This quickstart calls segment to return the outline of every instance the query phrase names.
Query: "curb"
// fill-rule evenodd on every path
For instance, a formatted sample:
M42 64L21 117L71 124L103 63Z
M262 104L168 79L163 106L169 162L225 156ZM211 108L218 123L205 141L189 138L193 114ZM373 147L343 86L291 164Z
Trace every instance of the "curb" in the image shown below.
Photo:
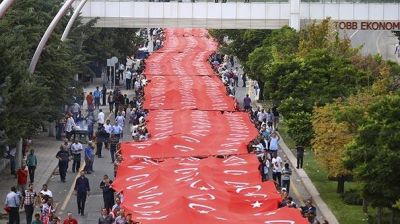
M336 218L326 203L324 202L315 186L314 186L312 182L305 171L302 169L293 169L298 175L300 178L307 192L309 193L317 207L318 207L321 215L330 223L335 224L339 224L338 220ZM293 153L287 146L278 132L278 134L281 138L281 140L279 144L282 150L287 157L290 162L292 167L296 167L297 162L296 158Z
M307 174L303 169L293 169L300 178L305 188L305 189L310 195L315 204L319 209L320 213L329 223L334 224L339 224L338 220L337 219L328 206L323 200L320 196L319 192L318 191ZM283 152L287 157L292 167L296 167L297 163L297 160L293 153L288 147L279 133L280 132L277 132L279 136L281 139L279 143L280 146ZM258 107L263 108L262 104L255 102L255 105Z

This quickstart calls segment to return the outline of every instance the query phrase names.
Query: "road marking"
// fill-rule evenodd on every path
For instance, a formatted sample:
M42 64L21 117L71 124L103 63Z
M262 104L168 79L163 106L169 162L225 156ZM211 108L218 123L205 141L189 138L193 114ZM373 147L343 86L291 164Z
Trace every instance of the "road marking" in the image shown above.
M378 54L382 55L381 54L381 50L378 43L383 33L383 31L380 31L380 32L377 38L375 43L377 50Z
M61 208L61 211L64 211L71 197L74 190L74 185L79 176L81 171L83 170L85 165L85 160L83 163L83 166L81 166L79 171L74 179L74 181L73 181L70 189L65 199Z
M357 34L359 30L355 30L357 31L353 32L349 38L350 40Z

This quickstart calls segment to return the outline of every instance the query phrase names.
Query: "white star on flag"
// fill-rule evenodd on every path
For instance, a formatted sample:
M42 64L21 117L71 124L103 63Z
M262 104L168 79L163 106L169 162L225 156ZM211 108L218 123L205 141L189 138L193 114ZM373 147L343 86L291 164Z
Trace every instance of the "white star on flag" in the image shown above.
M259 201L255 201L257 202L250 204L254 207L252 208L260 208L263 203L260 203Z

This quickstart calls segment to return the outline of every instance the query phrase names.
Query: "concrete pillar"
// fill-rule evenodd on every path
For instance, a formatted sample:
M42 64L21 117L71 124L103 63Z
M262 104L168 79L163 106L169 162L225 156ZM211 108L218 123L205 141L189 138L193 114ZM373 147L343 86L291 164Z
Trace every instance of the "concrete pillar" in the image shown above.
M289 0L290 2L290 18L289 23L290 27L294 28L296 30L300 30L300 0Z

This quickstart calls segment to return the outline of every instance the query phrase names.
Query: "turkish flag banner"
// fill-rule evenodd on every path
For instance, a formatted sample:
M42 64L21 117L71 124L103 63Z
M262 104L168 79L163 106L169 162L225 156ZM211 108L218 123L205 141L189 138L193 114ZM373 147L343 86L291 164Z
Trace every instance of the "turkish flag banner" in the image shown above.
M254 125L251 121L248 113L244 112L230 112L212 111L190 110L153 110L149 112L147 119L147 128L152 137L153 138L157 138L184 133L189 133L202 139L217 138L223 138L226 136L226 142L248 142L254 139L258 136L258 131L254 127Z
M235 102L233 98L227 95L226 88L216 76L185 76L181 77L173 76L152 76L148 78L152 81L145 87L145 97L144 108L152 110L157 109L172 109L185 110L189 109L208 110L235 111Z
M298 210L291 208L278 208L282 200L273 181L262 182L258 168L259 162L256 156L247 152L248 143L259 135L250 119L248 113L235 111L235 99L227 95L226 88L208 63L208 57L217 50L217 43L212 40L205 29L164 29L163 47L150 55L146 61L146 67L144 71L149 82L144 91L145 98L143 109L149 109L146 125L150 136L150 140L126 142L121 143L121 152L123 159L117 169L117 176L112 185L114 189L123 195L122 208L126 210L125 214L131 213L134 219L144 224L218 224L222 223L231 224L256 223L271 224L304 224L308 223Z
M132 158L160 158L183 157L196 156L203 157L213 155L222 155L247 154L247 143L256 138L259 134L250 120L248 113L242 112L230 112L210 111L188 110L155 110L149 112L147 125L148 130L152 137L149 141L135 142L127 142L121 144L121 149L124 156Z
M218 76L212 69L207 60L209 56L212 52L207 52L203 51L195 54L186 52L179 52L157 53L153 53L146 61L146 67L144 73L147 76L152 76L154 75L163 76Z
M243 156L234 156L224 159L210 157L205 159L188 158L170 159L157 163L147 160L140 160L124 161L118 169L118 179L113 183L113 187L119 191L123 191L125 199L122 205L125 209L132 213L136 219L145 223L182 223L182 219L186 223L191 220L201 219L190 223L204 222L204 218L211 223L233 223L252 220L256 223L264 223L261 221L288 221L282 223L306 223L297 210L298 217L287 217L283 212L277 211L281 198L275 187L273 182L260 182L260 177L257 168L259 162L253 154Z

